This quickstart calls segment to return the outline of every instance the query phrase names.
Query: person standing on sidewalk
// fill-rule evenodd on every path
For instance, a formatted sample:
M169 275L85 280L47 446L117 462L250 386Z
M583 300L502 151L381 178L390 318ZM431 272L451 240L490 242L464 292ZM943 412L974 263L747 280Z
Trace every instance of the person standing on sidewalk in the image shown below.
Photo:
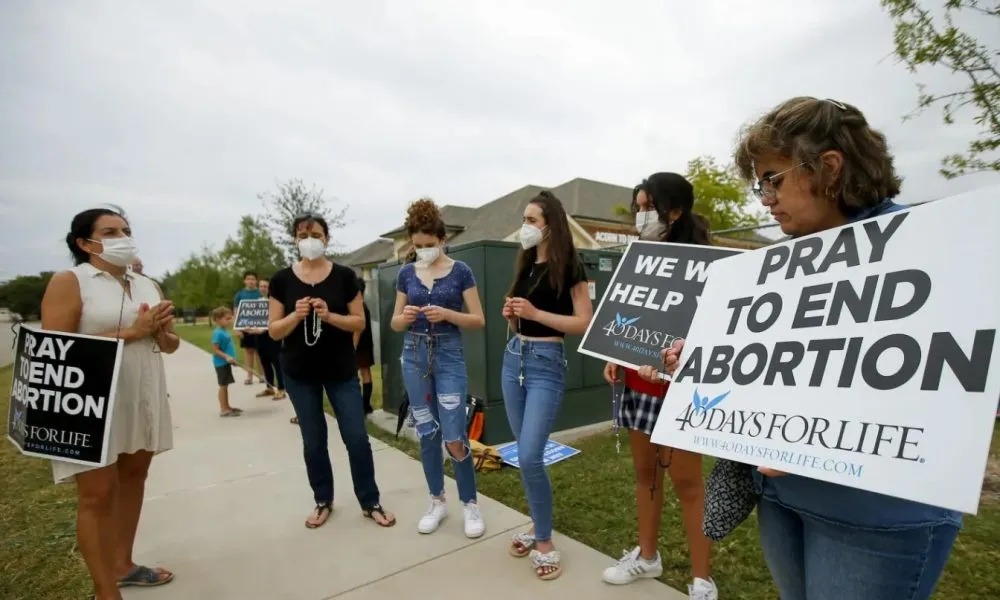
M280 350L280 343L274 340L266 331L258 336L256 341L258 354L266 382L267 387L255 396L260 397L272 396L274 400L282 400L285 396L285 386L279 358ZM258 282L258 289L262 298L269 298L269 281L261 278Z
M517 443L519 468L533 523L533 529L513 535L510 553L516 557L530 556L537 575L542 580L553 580L561 574L561 558L552 541L553 502L551 485L544 463L544 451L563 398L566 364L563 336L584 334L593 315L586 272L574 246L566 213L560 201L546 190L531 200L524 210L522 227L519 235L522 248L516 260L514 279L501 313L517 333L507 344L502 365L501 384L508 421Z
M354 342L356 350L356 360L362 387L362 392L365 414L369 415L375 412L371 402L373 387L371 368L374 363L374 348L370 310L365 302L364 305L365 327L363 331L354 333ZM365 292L365 283L363 278L357 277L356 282L363 299Z
M250 386L256 373L261 383L265 383L262 373L258 374L256 368L259 363L257 350L258 340L263 331L253 329L237 331L240 342L240 346L244 351L245 357L244 361L247 374L243 384ZM233 312L238 312L240 302L244 300L254 300L263 298L258 288L258 274L253 271L245 271L243 277L244 287L235 294L233 305Z
M960 512L762 467L753 470L753 481L745 483L761 495L757 508L757 520L764 557L781 600L930 600L964 521ZM885 135L871 127L860 109L837 100L798 97L787 100L741 131L734 158L735 167L787 236L800 237L906 209L892 200L900 194L901 183ZM666 373L672 374L677 369L684 342L680 340L663 352ZM653 367L643 367L645 377L656 377Z
M280 359L287 392L296 414L302 435L304 457L308 479L314 495L315 507L304 524L310 529L323 526L331 514L334 500L334 478L328 450L328 428L323 406L324 390L329 400L344 444L347 450L355 494L365 516L383 527L395 525L395 517L383 509L375 476L374 460L366 426L352 336L364 327L363 299L357 287L354 273L350 268L331 262L325 255L329 237L328 224L322 216L309 213L295 217L291 232L296 242L302 260L277 272L270 281L269 316L269 335L282 343Z
M470 268L465 263L448 258L441 250L447 233L438 208L431 199L421 199L410 205L405 225L408 235L418 257L416 262L404 265L397 274L395 303L391 326L394 331L406 332L401 357L403 377L410 404L410 414L420 441L422 465L431 498L427 511L416 525L419 533L428 534L436 531L447 515L444 491L443 443L453 464L459 499L463 506L465 536L478 539L485 531L485 524L477 502L475 471L468 438L466 408L468 381L461 332L461 328L480 329L486 325L476 283Z
M624 585L641 578L657 578L664 572L657 546L663 503L663 472L668 471L681 507L691 564L693 581L687 590L691 600L718 600L718 591L710 575L711 541L701 532L704 509L704 485L701 454L654 445L650 439L669 384L660 380L646 381L634 370L607 363L604 370L604 378L612 386L620 385L619 379L624 371L624 389L615 419L617 425L629 430L631 451L636 475L636 499L639 544L614 565L603 571L603 580L610 584ZM655 173L634 189L632 207L641 240L710 245L707 223L693 212L694 196L693 186L681 175L674 173Z
M100 468L61 461L51 461L55 483L75 481L77 490L77 543L94 584L97 600L121 600L119 586L158 586L172 581L174 575L163 568L135 565L132 554L144 496L146 478L153 455L173 448L172 420L166 392L166 376L162 356L177 350L180 341L173 329L173 306L154 281L127 269L137 253L130 225L122 213L103 208L83 211L74 217L65 240L76 267L53 275L41 301L41 328L124 340L108 449L111 464Z

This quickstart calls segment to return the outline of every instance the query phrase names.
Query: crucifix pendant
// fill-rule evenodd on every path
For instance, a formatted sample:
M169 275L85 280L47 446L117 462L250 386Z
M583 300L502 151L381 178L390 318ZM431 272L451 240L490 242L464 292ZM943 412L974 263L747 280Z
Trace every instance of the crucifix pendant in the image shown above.
M520 373L518 377L519 383L520 386L523 387L524 377L523 373Z

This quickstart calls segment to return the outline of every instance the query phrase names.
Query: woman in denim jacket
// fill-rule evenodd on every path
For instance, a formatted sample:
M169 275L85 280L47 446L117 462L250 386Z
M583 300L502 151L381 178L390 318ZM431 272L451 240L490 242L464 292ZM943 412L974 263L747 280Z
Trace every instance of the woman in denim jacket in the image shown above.
M944 567L962 523L961 515L954 511L760 467L754 478L762 495L758 510L760 536L765 558L782 600L928 600ZM860 110L838 101L801 97L786 101L743 131L735 153L736 166L786 235L799 237L905 208L891 201L900 193L900 183L884 135L870 127ZM666 371L676 370L681 342L665 352Z
M475 474L467 435L466 418L467 374L460 328L481 328L486 324L473 274L465 263L451 259L441 252L446 232L438 207L430 199L421 199L410 205L405 226L416 255L416 261L403 266L397 276L395 305L391 325L393 331L406 332L401 360L404 382L410 403L410 414L420 441L422 464L431 497L428 509L416 527L421 534L434 533L447 515L444 492L443 441L453 462L459 497L464 507L464 532L469 539L483 536L485 524L477 503ZM463 304L469 309L463 313Z

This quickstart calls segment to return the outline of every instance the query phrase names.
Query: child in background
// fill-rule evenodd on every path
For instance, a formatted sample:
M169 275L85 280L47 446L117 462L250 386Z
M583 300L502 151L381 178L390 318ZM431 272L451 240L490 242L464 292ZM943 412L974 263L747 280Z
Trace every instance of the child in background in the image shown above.
M242 415L242 410L231 407L229 403L228 386L235 382L232 366L237 364L235 346L228 329L233 324L233 311L227 307L219 307L212 311L212 319L215 326L212 336L213 357L212 358L216 373L219 387L218 396L220 411L220 417L233 417Z

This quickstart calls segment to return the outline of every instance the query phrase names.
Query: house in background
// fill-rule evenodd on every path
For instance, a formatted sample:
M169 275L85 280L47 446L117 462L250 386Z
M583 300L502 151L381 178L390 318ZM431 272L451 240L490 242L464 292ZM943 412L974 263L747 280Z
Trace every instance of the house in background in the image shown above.
M451 246L487 240L517 242L524 209L530 200L547 188L561 201L569 217L570 228L576 247L582 249L596 249L622 246L637 238L632 220L619 215L617 207L630 205L632 198L632 188L581 178L577 178L552 188L528 185L489 202L477 208L451 205L441 207L442 218L445 223L447 235L446 243ZM405 229L401 226L382 234L379 238L344 256L342 262L358 271L366 281L371 281L378 265L390 261L404 258L411 250ZM750 233L735 237L715 237L715 243L725 246L749 249L757 248L773 243L772 239Z

